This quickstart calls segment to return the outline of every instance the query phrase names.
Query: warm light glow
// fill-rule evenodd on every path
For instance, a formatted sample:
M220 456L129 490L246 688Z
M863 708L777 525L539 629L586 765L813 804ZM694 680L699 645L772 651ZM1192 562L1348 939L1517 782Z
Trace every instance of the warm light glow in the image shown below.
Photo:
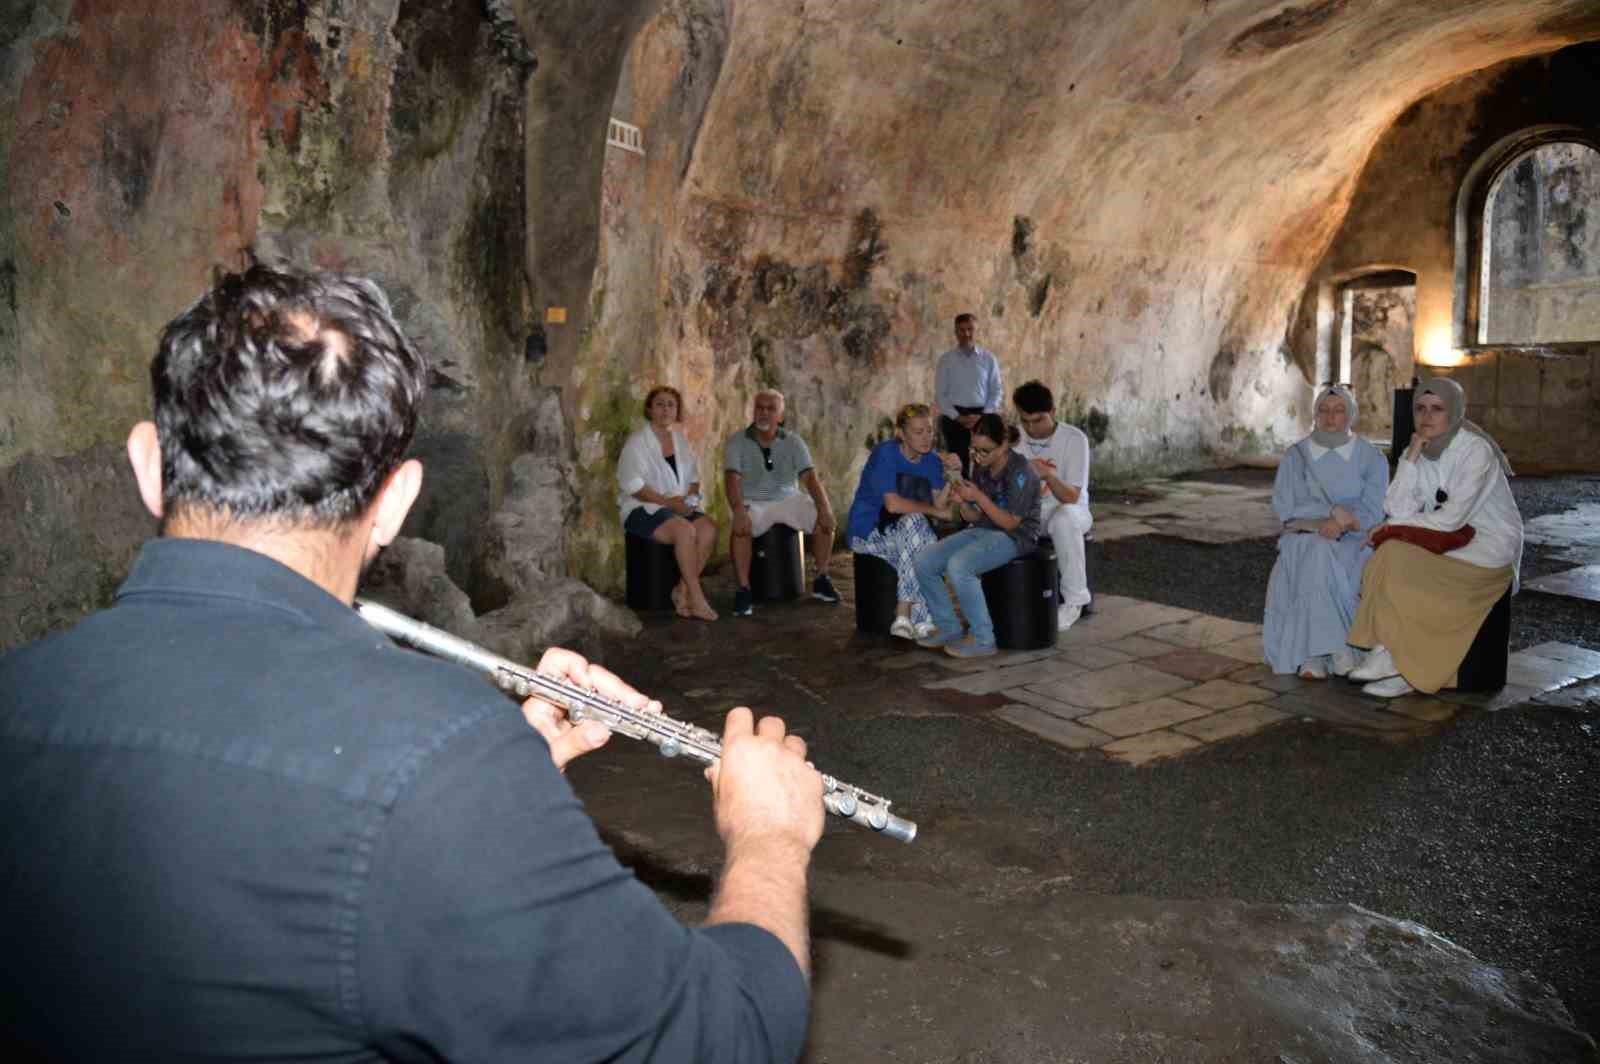
M1451 330L1449 324L1441 324L1433 327L1426 332L1419 359L1423 365L1439 367L1450 367L1459 365L1466 361L1466 355L1462 350L1453 346L1451 342Z

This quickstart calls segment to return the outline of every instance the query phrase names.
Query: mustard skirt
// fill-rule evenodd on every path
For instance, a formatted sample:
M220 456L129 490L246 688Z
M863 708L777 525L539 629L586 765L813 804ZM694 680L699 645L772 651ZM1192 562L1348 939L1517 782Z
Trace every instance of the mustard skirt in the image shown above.
M1409 543L1392 540L1383 544L1365 565L1358 608L1348 636L1349 644L1367 649L1380 644L1390 652L1401 675L1413 688L1430 694L1455 684L1457 670L1489 612L1511 584L1513 567L1489 569L1433 553Z

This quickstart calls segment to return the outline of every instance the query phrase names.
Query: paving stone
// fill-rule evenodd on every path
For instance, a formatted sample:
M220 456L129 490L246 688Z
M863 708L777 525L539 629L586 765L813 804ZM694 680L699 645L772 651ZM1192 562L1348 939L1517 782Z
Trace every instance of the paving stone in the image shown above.
M1164 655L1143 659L1144 664L1171 674L1199 682L1215 679L1235 671L1239 668L1239 662L1235 659L1201 650L1185 649L1171 651Z
M886 670L900 670L928 664L930 659L927 651L918 649L913 651L879 659L874 663L878 668Z
M1227 676L1236 682L1267 686L1266 682L1274 676L1269 667L1261 663L1240 667ZM1278 687L1268 688L1275 691Z
M1251 703L1175 725L1174 730L1208 743L1255 733L1273 725L1291 719L1289 714L1264 703Z
M1252 679L1248 681L1264 688L1283 693L1324 685L1326 681L1306 681L1293 674L1279 674L1273 673L1268 670L1266 675L1259 679Z
M1061 652L1062 658L1087 670L1099 670L1130 661L1130 656L1103 645L1087 645L1089 646L1069 647Z
M1590 680L1537 695L1533 701L1540 705L1568 709L1600 709L1600 680Z
M1107 643L1166 624L1170 624L1202 616L1192 611L1137 600L1121 599L1120 603L1103 601L1113 596L1102 596L1096 603L1096 611L1058 635L1058 647Z
M1578 667L1577 671L1585 677L1600 674L1600 652L1565 643L1555 642L1548 642L1524 649L1520 653L1556 661L1567 662Z
M1461 706L1436 697L1429 696L1418 693L1391 700L1388 705L1388 710L1415 720L1436 723L1451 719L1460 711Z
M1156 731L1118 740L1101 747L1102 751L1118 760L1131 765L1141 765L1156 760L1182 754L1204 746L1199 740L1171 731Z
M1211 714L1211 709L1165 697L1090 714L1079 718L1079 722L1118 737L1127 737L1161 729L1185 721Z
M1071 749L1090 749L1104 746L1113 740L1110 735L1055 716L1028 704L1006 704L995 712L997 717L1045 739Z
M1260 626L1206 615L1199 615L1190 619L1148 629L1143 632L1146 636L1185 647L1199 649L1231 642L1260 633Z
M1575 671L1578 667L1571 663L1532 656L1521 652L1510 656L1507 669L1507 685L1532 687L1544 690L1564 686L1581 678Z
M1215 710L1228 709L1246 704L1267 702L1277 697L1276 693L1261 687L1226 680L1217 679L1177 693L1173 697Z
M1436 696L1442 700L1491 712L1511 706L1531 702L1540 692L1539 688L1509 684L1497 691L1482 693L1473 693L1447 689L1440 690Z
M1035 691L1071 704L1093 709L1110 709L1161 697L1191 686L1189 681L1131 662L1039 685L1029 685Z
M1523 585L1525 589L1600 603L1600 564L1592 564L1538 578Z
M1131 635L1112 642L1100 644L1108 649L1124 654L1133 659L1147 658L1172 653L1175 647L1171 644L1139 635Z
M1333 724L1380 732L1403 732L1416 730L1416 722L1388 710L1382 700L1345 696L1308 697L1306 691L1283 695L1268 704L1283 712L1316 718Z
M1264 649L1261 635L1258 633L1253 635L1207 648L1210 652L1252 664L1265 664Z
M1069 676L1085 670L1080 666L1058 658L1032 661L1014 666L956 676L946 675L925 682L922 686L926 688L944 687L974 694L983 694Z
M1087 708L1076 706L1024 687L1008 689L1000 692L1006 697L1016 702L1027 704L1063 719L1075 719L1094 711Z

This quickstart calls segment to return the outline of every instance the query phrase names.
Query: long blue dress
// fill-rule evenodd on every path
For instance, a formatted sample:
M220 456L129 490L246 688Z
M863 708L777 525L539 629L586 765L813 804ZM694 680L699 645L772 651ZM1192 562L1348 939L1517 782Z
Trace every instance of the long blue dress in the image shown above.
M1381 452L1357 436L1349 443L1348 460L1337 450L1326 451L1313 461L1309 439L1288 449L1276 472L1272 505L1280 520L1321 519L1330 513L1329 499L1351 511L1364 531L1347 532L1335 541L1313 532L1284 531L1278 542L1279 555L1269 579L1263 630L1264 658L1275 673L1294 673L1306 660L1342 649L1355 614L1363 566L1371 551L1362 547L1365 530L1382 521L1389 468ZM1312 475L1318 478L1328 497L1318 491Z

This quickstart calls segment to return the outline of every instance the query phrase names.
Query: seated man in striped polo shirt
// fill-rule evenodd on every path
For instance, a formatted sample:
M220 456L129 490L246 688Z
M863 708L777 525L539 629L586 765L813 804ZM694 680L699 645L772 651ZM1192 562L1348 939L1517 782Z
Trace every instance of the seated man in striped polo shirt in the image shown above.
M738 584L733 613L737 616L749 616L753 611L750 575L753 539L780 523L811 535L817 574L812 586L813 597L834 604L840 599L827 572L836 524L829 499L816 473L808 447L799 436L781 427L785 410L785 397L776 389L764 389L754 396L752 424L730 437L724 449L725 491L732 516L730 551L734 559Z

